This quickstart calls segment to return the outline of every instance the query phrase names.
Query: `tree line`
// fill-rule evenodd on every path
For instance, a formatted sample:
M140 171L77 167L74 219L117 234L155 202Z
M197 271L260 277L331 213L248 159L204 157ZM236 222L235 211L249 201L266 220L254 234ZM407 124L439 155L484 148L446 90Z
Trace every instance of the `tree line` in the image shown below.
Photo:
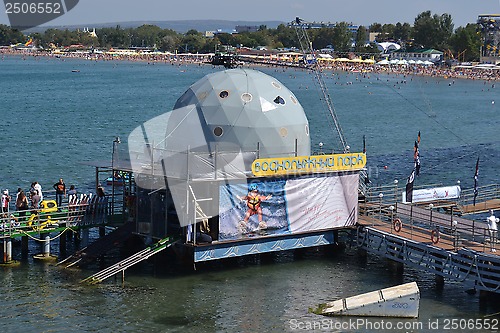
M262 46L272 49L287 49L299 47L298 41L294 27L282 24L273 30L263 25L255 32L245 32L236 34L218 33L212 38L207 38L203 33L193 29L182 34L170 29L163 29L154 25L145 25L135 28L123 28L119 27L96 29L97 37L93 37L87 32L79 30L71 30L48 29L42 33L36 33L26 36L21 32L4 25L0 25L0 45L6 45L26 42L31 37L37 45L47 49L52 46L65 47L72 45L82 45L89 48L152 48L162 51L200 53L214 52L218 45L243 46L251 48ZM354 32L350 30L348 22L337 22L334 27L322 27L308 30L308 34L314 48L318 50L332 46L335 52L380 53L374 43L367 43L369 33L377 33L377 42L392 41L401 45L403 49L409 50L435 48L451 55L460 56L462 61L479 61L481 38L475 23L455 29L451 15L445 13L440 15L425 11L416 16L413 26L408 23L385 24L373 23L369 27L361 26Z

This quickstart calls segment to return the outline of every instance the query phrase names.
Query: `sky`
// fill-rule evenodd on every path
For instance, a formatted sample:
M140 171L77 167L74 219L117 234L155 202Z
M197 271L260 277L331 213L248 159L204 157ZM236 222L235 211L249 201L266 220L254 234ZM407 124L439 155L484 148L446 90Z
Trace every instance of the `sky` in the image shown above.
M100 23L111 23L129 21L160 21L210 19L227 20L262 21L276 21L291 22L298 16L306 21L349 22L358 25L368 26L373 23L409 23L413 25L415 17L420 13L427 10L439 15L446 13L451 15L456 28L476 21L479 14L500 14L500 0L317 0L182 0L178 1L152 0L80 0L78 4L69 12L44 25L50 26L67 25L74 25L91 26ZM4 7L0 12L0 24L10 25Z

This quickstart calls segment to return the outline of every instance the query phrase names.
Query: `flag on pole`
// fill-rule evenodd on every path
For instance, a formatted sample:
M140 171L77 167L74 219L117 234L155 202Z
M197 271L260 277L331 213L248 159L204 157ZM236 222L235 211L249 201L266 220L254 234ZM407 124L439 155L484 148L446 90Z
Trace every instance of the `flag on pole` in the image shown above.
M411 173L409 177L407 178L406 191L406 202L412 202L413 192L413 186L415 175L416 169L414 168Z
M365 135L363 135L363 153L367 154L366 153L366 144ZM368 173L365 173L366 176L365 177L364 183L367 184L371 183L370 182Z
M478 194L478 178L479 160L479 156L477 159L475 171L474 178L474 193L473 204L475 207L476 202L476 198Z
M415 167L416 176L419 176L420 172L420 165L419 150L419 146L421 137L420 130L418 133L417 141L415 141L414 148L414 169Z

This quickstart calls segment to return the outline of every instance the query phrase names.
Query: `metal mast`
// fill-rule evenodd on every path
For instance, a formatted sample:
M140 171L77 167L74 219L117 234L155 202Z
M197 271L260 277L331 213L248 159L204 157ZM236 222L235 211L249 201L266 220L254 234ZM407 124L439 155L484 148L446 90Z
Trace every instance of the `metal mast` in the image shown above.
M326 85L323 79L321 69L315 58L315 53L307 33L307 23L298 17L290 24L295 27L295 29L304 59L307 64L307 55L310 54L313 58L309 67L314 72L315 78L319 85L322 95L332 119L341 143L344 153L348 152L349 149L344 136L334 108Z

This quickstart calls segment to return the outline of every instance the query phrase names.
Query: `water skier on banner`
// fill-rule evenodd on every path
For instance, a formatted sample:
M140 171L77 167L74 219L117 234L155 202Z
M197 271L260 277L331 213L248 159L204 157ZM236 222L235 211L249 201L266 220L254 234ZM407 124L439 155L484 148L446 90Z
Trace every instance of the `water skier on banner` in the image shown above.
M266 196L259 194L258 188L256 184L252 183L249 187L249 192L245 197L241 197L237 196L240 201L246 201L247 206L248 208L242 221L240 221L239 228L242 233L247 229L247 223L250 217L258 213L259 229L266 229L267 227L266 223L262 219L262 213L261 202L269 199L273 196L270 194Z

